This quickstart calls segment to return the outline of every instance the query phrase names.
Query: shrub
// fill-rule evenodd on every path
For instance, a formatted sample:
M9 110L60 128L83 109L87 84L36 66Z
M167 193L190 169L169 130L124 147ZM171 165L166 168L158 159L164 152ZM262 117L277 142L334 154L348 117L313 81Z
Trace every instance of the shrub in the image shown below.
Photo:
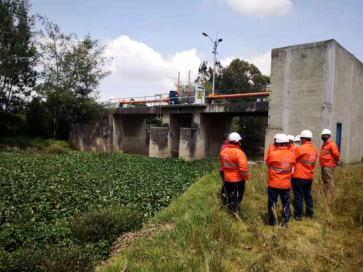
M94 271L94 266L97 261L93 253L94 249L92 246L82 248L75 246L71 246L67 248L55 247L49 247L42 250L26 249L20 249L10 254L5 254L0 257L0 260L9 271L43 271L41 272L50 271L64 272L73 271Z
M52 145L50 146L45 148L44 151L49 154L67 154L69 153L69 149L63 147L58 145Z
M73 236L82 243L93 242L97 242L103 240L113 240L115 239L125 232L140 229L142 225L143 213L135 207L125 206L117 206L76 217L73 219L71 228Z
M25 150L28 148L35 148L39 150L41 150L45 149L49 147L60 148L68 149L70 146L67 141L63 141L51 139L34 138L22 137L7 137L5 138L1 138L0 140L0 144L4 145L5 146L18 147L23 150Z

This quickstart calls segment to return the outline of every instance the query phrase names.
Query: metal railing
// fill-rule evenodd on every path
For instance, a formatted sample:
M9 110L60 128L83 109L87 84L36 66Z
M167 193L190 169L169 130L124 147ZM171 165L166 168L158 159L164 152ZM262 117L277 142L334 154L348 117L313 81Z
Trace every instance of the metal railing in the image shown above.
M161 94L157 94L153 96L143 96L116 98L109 99L109 107L112 108L124 107L130 107L153 106L159 106L169 104L169 93L165 93ZM255 98L252 94L249 98L248 94L252 92L255 93L255 92L268 93L270 88L249 88L249 89L217 90L215 91L215 95L220 96L226 96L217 102L220 103L230 103L255 100L260 101L266 98L260 98L265 95L256 95ZM178 104L184 104L193 103L197 97L195 96L188 96L184 93L183 95L173 98L178 100ZM235 94L246 94L245 98L242 97L240 98L232 96ZM205 103L209 102L208 101L208 94L206 91L205 98ZM216 100L212 98L211 100Z

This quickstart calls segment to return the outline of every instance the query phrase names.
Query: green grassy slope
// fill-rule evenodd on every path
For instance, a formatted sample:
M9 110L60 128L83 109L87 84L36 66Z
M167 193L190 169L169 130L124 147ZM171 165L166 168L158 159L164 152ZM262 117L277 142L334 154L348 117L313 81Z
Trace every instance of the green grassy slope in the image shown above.
M307 271L363 271L363 265L363 188L362 183L363 165L340 168L336 171L336 194L332 197L325 197L322 191L320 176L317 172L314 183L313 194L316 206L314 219L305 219L301 222L292 220L288 229L267 226L267 167L257 166L251 167L250 172L251 179L248 183L242 205L240 220L228 214L220 204L218 193L220 189L220 180L217 172L206 176L193 185L184 195L173 201L169 207L157 215L150 223L172 223L175 227L156 232L152 235L146 235L135 238L129 247L97 269L104 272L117 271ZM277 213L281 213L281 204Z

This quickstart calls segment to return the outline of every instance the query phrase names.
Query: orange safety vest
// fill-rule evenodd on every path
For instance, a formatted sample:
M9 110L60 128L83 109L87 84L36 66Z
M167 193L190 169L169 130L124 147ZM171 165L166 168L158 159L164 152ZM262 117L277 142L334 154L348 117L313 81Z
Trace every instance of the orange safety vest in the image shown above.
M295 155L290 151L289 151L288 147L278 147L275 151L270 153L266 159L266 163L269 168L268 181L268 186L273 188L282 189L287 189L291 188L291 182L292 170L296 162Z
M276 149L276 147L274 143L272 144L268 147L266 154L266 156L265 161L267 158L271 152L271 151L275 151Z
M334 143L332 139L329 139L327 142L323 143L320 153L319 164L320 166L329 167L335 167L337 162L340 160L340 154L338 148L338 146Z
M295 148L296 150L294 143L293 143L289 145L288 148L291 152L295 153Z
M247 159L245 154L238 146L229 144L220 154L221 167L223 168L224 174L224 181L229 182L238 182L244 180L249 180L248 166Z
M293 177L295 178L307 180L311 180L313 179L314 171L315 166L318 155L318 152L314 145L310 142L305 142L305 143L296 148L295 153L296 161L296 165L294 171Z

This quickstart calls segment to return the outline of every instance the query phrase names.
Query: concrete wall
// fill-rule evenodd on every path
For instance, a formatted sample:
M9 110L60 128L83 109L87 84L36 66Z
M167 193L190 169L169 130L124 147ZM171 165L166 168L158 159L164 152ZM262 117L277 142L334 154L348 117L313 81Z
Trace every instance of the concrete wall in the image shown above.
M331 43L334 48L334 77L332 94L332 112L331 110L329 129L331 129L335 139L337 123L342 123L341 153L342 159L347 162L359 162L363 156L362 152L363 140L363 134L362 130L363 126L363 64L335 41Z
M113 140L114 128L113 123L113 119L112 115L105 115L98 121L92 124L71 124L70 131L70 140L79 147L81 151L92 151L99 152L114 151Z
M336 128L338 121L343 127L341 152L342 158L345 162L358 162L362 156L363 146L362 142L363 118L361 106L363 105L362 97L363 87L363 65L353 56L342 47L334 40L291 46L272 50L271 77L271 91L269 108L268 130L266 134L265 148L272 142L274 134L281 133L297 135L304 129L310 129L314 136L313 143L319 150L322 143L319 135L324 127L332 130L332 138L336 141Z
M149 155L149 137L147 134L146 121L146 117L142 115L127 116L114 116L110 114L104 116L98 121L92 124L71 124L70 131L70 140L76 144L80 149L82 151L109 152L122 150L126 152Z

